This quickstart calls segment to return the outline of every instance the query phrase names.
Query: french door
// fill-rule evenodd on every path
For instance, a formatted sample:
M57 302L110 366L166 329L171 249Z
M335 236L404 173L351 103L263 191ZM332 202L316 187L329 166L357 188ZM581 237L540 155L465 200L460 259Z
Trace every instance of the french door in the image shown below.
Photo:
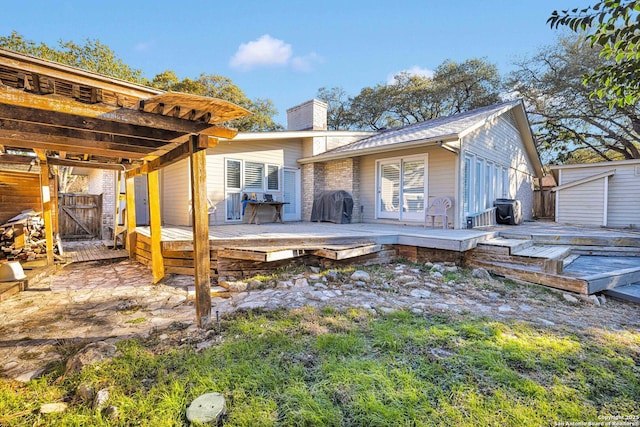
M296 169L292 169L284 168L283 191L283 201L289 203L283 206L283 220L290 221L299 221L301 218L301 203L300 180L300 170Z
M379 161L377 169L377 217L381 218L411 221L420 221L424 220L425 199L427 201L427 156L400 158Z

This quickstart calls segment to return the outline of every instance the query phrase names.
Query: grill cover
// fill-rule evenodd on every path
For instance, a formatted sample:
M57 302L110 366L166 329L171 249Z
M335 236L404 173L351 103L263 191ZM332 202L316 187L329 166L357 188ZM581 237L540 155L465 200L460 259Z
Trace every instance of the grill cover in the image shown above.
M494 205L496 208L496 222L499 224L517 225L522 223L522 219L521 204L519 200L511 199L496 199Z
M314 198L311 216L311 221L323 221L343 224L351 222L353 207L353 198L349 193L343 190L337 191L329 191L323 192Z

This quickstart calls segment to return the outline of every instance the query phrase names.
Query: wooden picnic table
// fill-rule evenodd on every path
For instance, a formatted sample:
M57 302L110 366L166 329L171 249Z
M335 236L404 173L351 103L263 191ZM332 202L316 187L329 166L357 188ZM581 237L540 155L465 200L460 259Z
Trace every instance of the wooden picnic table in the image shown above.
M272 206L274 210L273 222L278 222L283 223L282 214L282 206L290 203L286 202L280 202L272 201L270 202L256 201L248 200L247 205L249 216L248 224L254 223L259 225L259 221L257 213L260 206Z

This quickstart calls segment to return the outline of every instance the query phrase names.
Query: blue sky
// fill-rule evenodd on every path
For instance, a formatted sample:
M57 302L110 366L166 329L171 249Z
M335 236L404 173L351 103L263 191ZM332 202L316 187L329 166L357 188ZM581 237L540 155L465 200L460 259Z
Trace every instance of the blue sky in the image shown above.
M5 2L0 20L1 35L8 35L13 29L32 41L54 44L59 40L80 42L88 38L97 39L111 48L130 66L143 70L144 75L150 78L166 69L174 70L179 77L196 77L202 73L223 75L230 78L251 98L267 98L272 100L279 112L276 120L285 126L286 109L313 98L320 87L342 86L350 95L355 95L364 87L387 81L395 73L405 70L428 73L446 60L461 61L475 57L484 57L496 64L503 75L511 70L515 59L532 54L540 47L554 42L557 34L545 24L552 10L586 6L593 2L582 0L470 0L444 1L422 0L369 1L353 0L295 1L291 0L199 1L189 0L39 1Z

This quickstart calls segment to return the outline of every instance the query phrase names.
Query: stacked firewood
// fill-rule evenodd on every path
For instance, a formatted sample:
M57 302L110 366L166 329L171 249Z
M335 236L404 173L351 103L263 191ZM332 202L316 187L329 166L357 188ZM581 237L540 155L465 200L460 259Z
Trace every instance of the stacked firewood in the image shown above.
M5 224L0 226L0 259L29 261L46 256L46 243L44 221L38 212L30 210L23 212L16 217L12 218Z

